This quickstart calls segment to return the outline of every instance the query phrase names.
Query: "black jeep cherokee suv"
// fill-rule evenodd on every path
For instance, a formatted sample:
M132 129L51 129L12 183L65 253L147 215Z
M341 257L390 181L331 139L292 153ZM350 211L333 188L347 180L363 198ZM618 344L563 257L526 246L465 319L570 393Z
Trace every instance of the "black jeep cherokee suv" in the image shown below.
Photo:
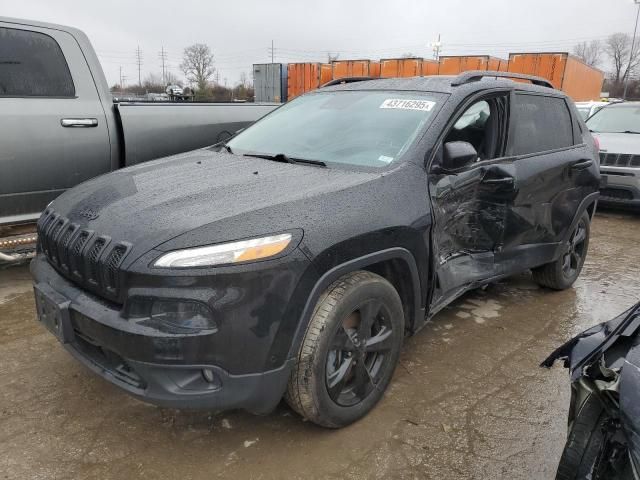
M165 406L216 409L242 408L257 413L269 412L283 397L304 417L326 427L341 427L365 415L382 396L392 377L404 336L420 329L429 318L465 291L530 268L538 283L554 289L566 289L577 279L587 254L590 220L596 205L599 182L596 146L569 98L540 79L515 82L496 72L469 72L459 76L355 81L327 86L289 102L223 144L121 170L81 184L54 200L39 220L39 252L31 264L39 319L56 335L70 353L95 372L142 400Z

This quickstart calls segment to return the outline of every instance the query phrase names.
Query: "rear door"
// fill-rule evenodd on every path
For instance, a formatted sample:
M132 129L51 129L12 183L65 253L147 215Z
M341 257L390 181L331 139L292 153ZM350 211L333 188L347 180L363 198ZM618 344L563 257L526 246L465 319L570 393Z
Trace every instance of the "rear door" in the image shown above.
M110 170L110 146L105 114L90 71L79 45L71 34L57 30L0 22L0 173L0 224L21 222L35 219L48 203L66 189L88 179Z
M520 91L513 94L511 121L507 153L514 158L515 176L517 180L517 188L512 207L507 212L502 250L495 260L527 268L551 261L558 242L564 239L580 203L584 197L585 175L591 178L594 162L586 145L582 142L578 122L573 119L565 97Z

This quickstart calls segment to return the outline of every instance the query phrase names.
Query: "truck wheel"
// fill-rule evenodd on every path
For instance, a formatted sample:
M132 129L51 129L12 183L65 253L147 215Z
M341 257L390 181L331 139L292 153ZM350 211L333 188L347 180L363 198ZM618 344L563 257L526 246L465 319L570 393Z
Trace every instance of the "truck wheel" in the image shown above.
M322 294L316 305L302 342L296 363L291 373L285 398L289 405L303 417L321 426L335 428L346 426L367 414L381 398L390 381L398 361L404 334L404 318L401 300L396 290L388 281L376 274L365 271L356 271L337 280Z
M562 290L571 287L580 274L585 261L588 249L590 234L590 220L588 212L585 211L572 232L568 243L562 255L555 261L541 266L532 270L532 276L534 281L543 286L557 290Z

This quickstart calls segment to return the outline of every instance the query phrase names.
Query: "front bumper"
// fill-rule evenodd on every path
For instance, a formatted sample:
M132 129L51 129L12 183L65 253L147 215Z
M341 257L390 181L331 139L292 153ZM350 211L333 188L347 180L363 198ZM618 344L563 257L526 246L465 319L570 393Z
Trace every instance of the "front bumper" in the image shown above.
M640 173L637 168L607 168L601 167L601 182L599 203L605 205L627 207L640 207L640 177L636 176Z
M238 347L238 342L229 341L229 334L221 331L183 334L168 334L137 325L122 316L119 306L104 301L85 292L63 278L53 269L42 255L38 255L31 264L39 318L74 357L98 375L143 401L170 408L194 408L220 410L241 408L258 414L270 412L277 405L285 391L292 360L285 361L275 368L264 368L255 372L233 373L212 359L226 357L251 357L251 337L245 334L244 349ZM216 356L209 355L211 348L216 349Z

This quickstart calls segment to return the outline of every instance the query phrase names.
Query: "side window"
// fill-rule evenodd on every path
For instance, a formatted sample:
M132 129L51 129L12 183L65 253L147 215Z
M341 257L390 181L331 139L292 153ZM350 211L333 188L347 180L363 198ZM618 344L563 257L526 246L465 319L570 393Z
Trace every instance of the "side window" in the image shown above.
M574 142L573 138L572 120L567 106L563 98L518 93L515 96L512 134L513 155L524 155L573 146Z
M506 131L507 96L503 95L477 101L468 107L457 120L445 138L444 143L460 141L470 143L478 153L478 161L488 160L500 157L504 154L503 148Z
M75 90L70 72L63 54L57 42L50 36L37 32L0 27L0 96L39 97L75 97Z

